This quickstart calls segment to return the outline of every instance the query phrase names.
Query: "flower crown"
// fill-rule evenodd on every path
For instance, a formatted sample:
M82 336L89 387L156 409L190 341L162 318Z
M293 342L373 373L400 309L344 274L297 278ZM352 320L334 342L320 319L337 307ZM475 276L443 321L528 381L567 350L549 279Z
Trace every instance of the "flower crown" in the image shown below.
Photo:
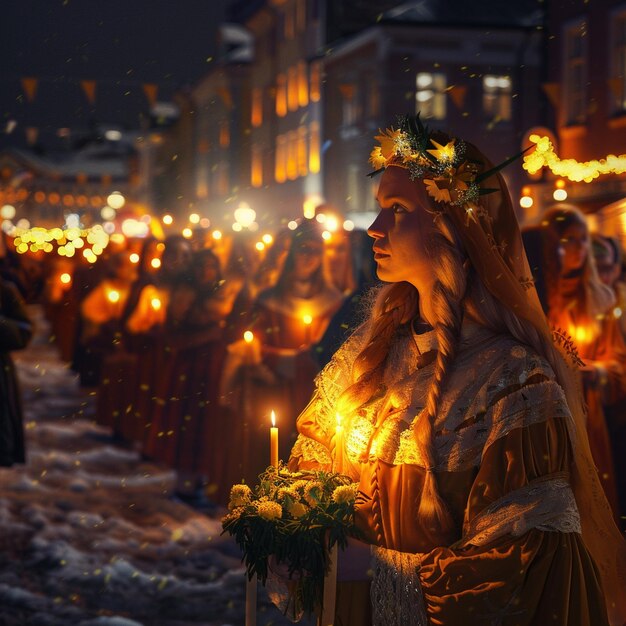
M422 179L429 194L436 202L462 207L466 212L468 219L476 220L476 215L480 209L476 203L479 197L500 190L480 187L480 183L488 178L521 156L523 152L516 155L485 172L479 173L481 163L464 158L466 147L464 142L451 139L445 146L432 139L429 129L421 122L419 113L415 116L406 115L398 117L398 129L389 128L375 138L381 143L370 152L370 162L375 169L369 176L374 176L393 164L408 169L411 180Z

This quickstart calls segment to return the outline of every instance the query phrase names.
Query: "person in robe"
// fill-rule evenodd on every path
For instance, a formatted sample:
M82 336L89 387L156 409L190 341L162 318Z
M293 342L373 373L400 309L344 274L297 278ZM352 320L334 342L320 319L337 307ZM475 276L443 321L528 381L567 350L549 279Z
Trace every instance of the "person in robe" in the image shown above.
M254 334L254 343L248 346L242 338L230 345L222 377L222 403L228 406L246 424L249 431L243 438L247 441L256 441L269 423L271 411L275 410L280 426L280 447L286 452L295 440L295 419L307 403L313 388L312 381L319 369L310 352L311 346L321 338L330 320L345 297L326 280L323 267L324 242L317 223L305 221L293 232L288 254L276 285L261 292L254 302L247 329ZM261 447L250 446L249 454L243 455L247 466L243 474L251 483L265 467L268 452Z
M377 197L381 209L369 229L382 286L366 320L350 337L316 379L316 392L298 420L299 437L291 452L289 468L335 470L352 477L361 493L354 516L364 542L353 541L340 557L336 624L395 626L586 625L622 624L626 616L626 557L623 539L616 527L589 450L583 406L573 373L574 356L554 343L534 287L512 204L503 178L476 147L440 133L430 134L416 117L382 133L370 161L381 174ZM366 601L366 582L356 583L355 564L368 561L372 552L370 600ZM344 428L342 454L334 448L337 413ZM273 600L283 607L288 587L275 584ZM278 563L272 575L280 582L285 572Z
M12 283L0 278L0 452L0 467L6 467L25 462L25 444L21 396L14 364L10 352L26 348L32 336L33 327L22 298L17 288Z
M606 413L621 414L626 407L626 350L618 322L613 313L615 298L612 290L602 283L598 276L591 248L591 238L585 217L575 206L562 204L552 207L542 217L542 222L559 238L563 253L559 275L547 275L547 282L556 293L547 316L553 327L565 331L573 340L584 364L581 369L581 376L587 410L587 431L593 457L608 499L618 520L620 515L617 491L617 479Z
M620 328L623 340L626 336L626 285L620 280L622 252L618 241L612 238L595 234L592 238L593 255L600 280L606 285L613 290L616 300L615 306L611 312ZM616 484L619 505L621 528L626 532L626 403L622 402L604 403L604 409L615 468Z
M90 291L81 304L82 330L81 340L86 357L83 361L80 373L82 386L91 386L100 384L103 363L105 356L115 350L122 337L122 324L132 285L136 278L135 266L131 262L127 252L117 252L108 261L105 277Z

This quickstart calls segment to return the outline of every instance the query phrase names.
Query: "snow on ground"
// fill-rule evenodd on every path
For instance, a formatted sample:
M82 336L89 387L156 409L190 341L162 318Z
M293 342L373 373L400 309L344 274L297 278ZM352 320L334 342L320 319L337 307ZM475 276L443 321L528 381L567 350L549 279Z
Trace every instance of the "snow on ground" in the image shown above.
M136 450L114 443L108 431L92 422L96 397L79 389L75 375L58 359L39 309L31 309L39 330L29 349L15 355L23 391L29 462L24 466L0 470L0 626L211 626L244 624L244 574L238 549L231 539L220 535L222 510L208 516L171 498L176 476L171 470L146 462ZM290 623L273 607L259 589L259 625Z

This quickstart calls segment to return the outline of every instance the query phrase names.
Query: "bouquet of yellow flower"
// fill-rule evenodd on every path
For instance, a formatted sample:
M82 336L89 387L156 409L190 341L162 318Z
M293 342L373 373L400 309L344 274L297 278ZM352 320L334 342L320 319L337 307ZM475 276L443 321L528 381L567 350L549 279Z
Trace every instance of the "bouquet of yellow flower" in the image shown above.
M298 597L292 600L310 614L321 605L324 576L328 568L328 553L336 542L341 549L347 546L348 537L358 535L354 523L354 507L358 497L363 497L349 477L334 473L319 471L290 472L282 463L278 468L272 466L260 475L260 482L253 490L246 484L235 484L231 490L228 514L222 519L223 531L233 536L243 552L243 557L250 580L255 573L264 585L268 575L268 560L272 557L279 563L287 565L290 576L297 583L295 592Z

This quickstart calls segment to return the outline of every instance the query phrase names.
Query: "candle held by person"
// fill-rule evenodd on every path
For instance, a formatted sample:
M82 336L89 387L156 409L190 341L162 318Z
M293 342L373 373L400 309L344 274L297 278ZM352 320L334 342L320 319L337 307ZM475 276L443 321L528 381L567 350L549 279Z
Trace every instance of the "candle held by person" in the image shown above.
M120 301L120 295L119 291L115 290L109 290L107 294L107 298L110 302L114 304Z
M304 314L302 319L304 326L304 343L307 347L311 342L311 325L313 321L313 317L309 314Z
M275 413L272 409L271 415L271 419L272 425L270 429L270 464L274 467L278 467L279 456L278 451L278 429L276 426L276 418Z

